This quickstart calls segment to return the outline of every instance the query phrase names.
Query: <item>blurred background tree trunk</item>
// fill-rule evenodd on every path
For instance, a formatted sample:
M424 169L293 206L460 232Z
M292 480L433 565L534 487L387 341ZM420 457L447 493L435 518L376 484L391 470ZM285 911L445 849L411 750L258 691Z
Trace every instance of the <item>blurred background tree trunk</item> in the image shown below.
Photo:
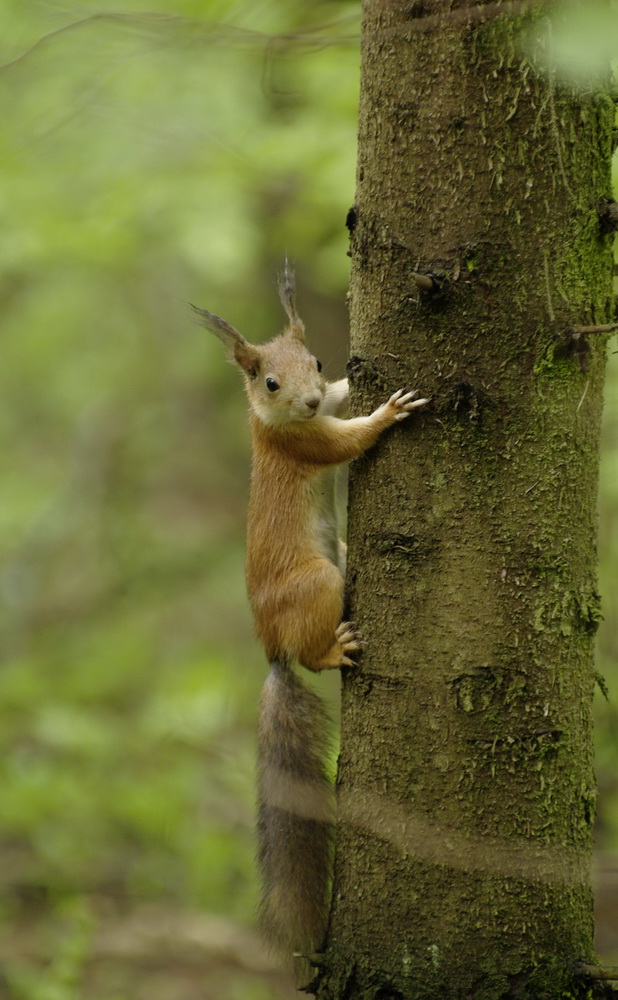
M557 997L582 991L572 973L576 960L593 958L593 927L589 866L596 791L592 763L593 638L599 617L595 548L598 451L606 336L575 329L611 323L614 316L611 239L601 231L598 209L609 195L614 106L607 95L586 94L538 69L521 44L526 30L539 51L552 42L548 18L496 17L496 4L450 11L453 3L365 0L357 193L348 221L351 234L352 383L354 412L366 412L401 385L417 387L433 404L382 439L372 454L354 463L350 478L349 575L352 614L368 642L360 668L345 677L338 781L340 818L330 936L316 996L356 998Z

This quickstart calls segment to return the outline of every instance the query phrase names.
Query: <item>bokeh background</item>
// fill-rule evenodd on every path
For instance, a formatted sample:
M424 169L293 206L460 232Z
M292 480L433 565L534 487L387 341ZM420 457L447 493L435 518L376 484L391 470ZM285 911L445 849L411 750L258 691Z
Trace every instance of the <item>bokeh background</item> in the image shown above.
M347 210L354 200L359 5L349 0L168 0L83 1L5 0L0 8L0 387L0 998L24 1000L251 1000L292 995L253 933L253 766L256 706L266 666L252 633L243 580L243 529L248 487L249 443L241 384L215 339L193 323L188 301L219 311L250 338L263 339L282 327L274 279L286 251L297 263L300 309L328 375L341 375L346 358ZM596 863L598 947L604 961L618 961L618 368L616 338L610 342L600 489L600 574L605 616L598 643L598 665L610 698L597 701L597 767L600 789ZM569 20L554 49L585 74L601 56L618 56L595 4L590 5L584 30Z

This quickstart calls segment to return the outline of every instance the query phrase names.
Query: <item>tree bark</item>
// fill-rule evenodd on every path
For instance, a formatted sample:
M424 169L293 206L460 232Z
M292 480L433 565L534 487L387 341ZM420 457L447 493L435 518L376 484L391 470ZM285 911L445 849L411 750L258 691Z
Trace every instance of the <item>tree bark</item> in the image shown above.
M606 332L576 333L574 329L613 321L611 238L599 226L598 205L609 197L613 104L607 95L583 95L534 67L520 45L523 28L550 39L547 18L499 16L495 2L466 11L457 0L365 0L357 190L349 221L352 251L350 372L355 412L367 412L397 387L410 385L433 397L431 407L393 431L351 469L349 512L350 611L368 642L359 669L344 677L336 869L327 949L314 986L318 998L495 999L518 996L549 1000L585 990L574 972L577 960L593 961L592 902L589 871L595 792L592 758L593 637L599 617L595 564L597 466Z

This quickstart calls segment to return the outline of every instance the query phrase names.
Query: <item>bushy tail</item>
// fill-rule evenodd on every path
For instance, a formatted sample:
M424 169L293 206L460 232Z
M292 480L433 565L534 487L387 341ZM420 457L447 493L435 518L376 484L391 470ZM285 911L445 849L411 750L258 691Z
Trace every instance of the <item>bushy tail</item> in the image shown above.
M258 858L263 886L258 918L264 935L272 947L291 958L292 953L309 954L321 946L326 931L334 830L334 792L323 763L329 746L329 720L321 700L303 684L288 664L274 662L262 692L258 741Z

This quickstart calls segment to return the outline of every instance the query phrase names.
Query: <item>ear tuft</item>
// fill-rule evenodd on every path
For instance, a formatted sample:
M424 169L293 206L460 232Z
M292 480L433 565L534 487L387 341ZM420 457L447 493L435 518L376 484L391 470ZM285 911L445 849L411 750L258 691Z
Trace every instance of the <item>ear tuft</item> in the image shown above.
M303 343L305 330L304 325L297 312L295 298L295 273L286 255L283 274L279 276L278 287L280 299L290 322L286 335Z
M200 307L190 304L202 324L213 333L222 341L235 362L240 367L252 378L256 376L259 366L260 352L258 348L251 344L233 327L220 317Z

